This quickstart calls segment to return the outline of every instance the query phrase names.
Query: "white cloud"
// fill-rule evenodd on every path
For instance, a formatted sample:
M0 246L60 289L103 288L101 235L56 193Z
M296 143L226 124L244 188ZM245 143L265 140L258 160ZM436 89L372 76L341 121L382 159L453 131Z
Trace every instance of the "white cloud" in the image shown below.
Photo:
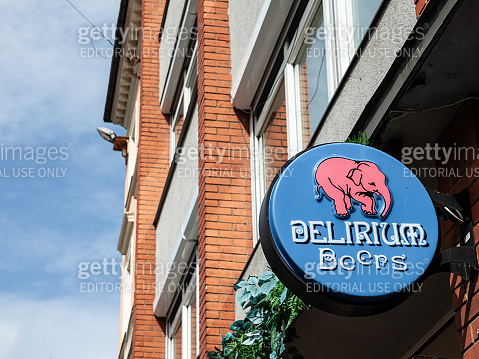
M10 358L14 354L15 348L19 345L20 339L21 329L22 325L18 322L6 321L7 320L0 322L0 336L3 340L4 345L0 345L0 357L5 358Z
M0 345L0 358L5 359L32 358L46 358L93 359L110 359L118 356L118 331L111 330L111 323L118 323L119 305L115 300L97 299L93 296L80 298L69 297L45 301L38 301L10 295L0 295L0 335L2 339L2 345Z

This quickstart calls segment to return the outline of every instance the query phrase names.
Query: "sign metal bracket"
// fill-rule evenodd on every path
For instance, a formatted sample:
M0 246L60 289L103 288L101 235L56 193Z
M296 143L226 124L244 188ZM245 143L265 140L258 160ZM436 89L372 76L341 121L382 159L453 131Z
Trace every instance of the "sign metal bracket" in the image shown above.
M458 275L466 281L470 281L474 273L479 268L475 246L475 241L473 229L472 217L470 209L469 195L467 189L455 194L444 194L432 189L426 188L433 202L438 214L440 220L457 223L460 227L461 233L461 242L459 246L448 249L439 254L438 271L448 271Z

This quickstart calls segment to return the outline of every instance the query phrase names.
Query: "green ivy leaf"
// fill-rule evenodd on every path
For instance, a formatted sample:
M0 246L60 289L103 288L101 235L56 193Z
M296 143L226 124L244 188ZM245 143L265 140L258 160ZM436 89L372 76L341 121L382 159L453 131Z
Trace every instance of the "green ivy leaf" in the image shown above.
M243 329L244 324L244 320L238 320L234 322L233 322L230 327L230 330L237 331L239 331Z
M285 357L285 343L292 340L291 337L296 337L296 333L290 327L294 320L301 311L310 308L287 289L269 269L259 277L251 276L246 280L240 280L235 285L236 291L236 302L241 304L244 309L248 308L245 319L236 321L229 328L233 331L227 333L222 340L222 350L213 351L208 353L208 359L279 359ZM288 353L293 354L293 359L303 359L295 349L289 349Z
M252 338L247 338L246 340L241 343L244 345L250 345L254 343L254 339Z
M265 271L267 272L263 273L259 280L259 284L260 286L265 282L270 281L274 276L273 272L271 271Z
M255 343L257 341L263 338L262 337L261 335L255 335L257 336L252 336L248 338L244 341L241 343L244 345L251 345Z
M258 324L262 323L264 315L263 316L263 311L259 309L253 309L247 313L246 318L250 320L253 324Z
M282 305L285 300L289 291L286 287L281 295L279 304Z
M275 351L278 357L284 352L285 348L283 341L284 339L284 333L278 332L276 332L272 338L271 344L272 350L274 353Z
M234 284L234 289L237 290L241 288L247 287L248 283L246 280L240 279Z
M249 286L245 288L252 296L252 297L256 297L258 294L258 290L259 292L258 288L252 285L249 285Z
M254 330L246 334L247 337L256 336L262 335L261 334L260 330L256 329L254 329Z
M259 289L260 292L266 294L264 295L269 295L269 294L271 291L276 285L278 281L277 279L274 280L265 282L264 285L263 283Z
M241 304L247 301L251 298L251 293L250 293L244 288L243 288L236 293L236 302L240 304Z

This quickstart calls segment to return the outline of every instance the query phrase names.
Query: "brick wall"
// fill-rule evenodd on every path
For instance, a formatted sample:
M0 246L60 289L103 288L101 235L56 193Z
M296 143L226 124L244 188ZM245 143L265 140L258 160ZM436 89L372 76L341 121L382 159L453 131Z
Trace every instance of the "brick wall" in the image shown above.
M153 223L160 197L168 173L169 126L167 121L160 111L159 100L159 44L156 38L158 31L145 31L143 35L141 53L140 108L140 115L138 161L136 250L135 258L137 271L135 271L135 288L133 310L133 333L132 348L133 358L164 358L165 352L164 323L159 322L153 313L154 288L155 280L156 230ZM142 4L142 29L159 29L161 21L164 2L157 0L144 0Z
M230 101L231 81L230 43L228 16L228 1L210 1L198 0L198 21L199 27L198 60L199 144L200 153L199 166L199 232L200 358L206 358L206 352L220 345L221 336L225 335L235 318L234 305L235 300L233 287L252 251L251 200L248 118L245 114L235 111Z
M416 16L419 17L421 15L428 4L430 0L414 0L415 8L416 12Z
M439 145L459 150L460 147L475 149L473 154L472 149L460 151L461 156L457 155L445 164L437 167L445 167L451 176L439 178L439 190L444 193L457 193L466 188L469 190L473 221L476 246L479 242L479 160L477 156L479 128L479 104L469 101L463 105L445 130L439 140ZM450 274L450 283L453 299L453 305L460 347L465 359L479 358L479 284L477 274L469 283L463 282L458 275ZM460 231L457 225L445 221L443 228L446 248L450 248L459 244L460 238Z

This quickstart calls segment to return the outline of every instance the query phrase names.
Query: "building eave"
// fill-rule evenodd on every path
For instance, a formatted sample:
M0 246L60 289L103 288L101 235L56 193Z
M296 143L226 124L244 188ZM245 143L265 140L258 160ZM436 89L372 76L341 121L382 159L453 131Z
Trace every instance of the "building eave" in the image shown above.
M129 0L122 0L120 6L119 16L118 16L116 33L115 38L114 48L111 65L108 89L105 106L103 122L112 122L111 117L117 81L118 70L120 63L120 58L118 49L121 49L122 46L121 41L122 36L120 30L124 32L125 26L128 6Z

